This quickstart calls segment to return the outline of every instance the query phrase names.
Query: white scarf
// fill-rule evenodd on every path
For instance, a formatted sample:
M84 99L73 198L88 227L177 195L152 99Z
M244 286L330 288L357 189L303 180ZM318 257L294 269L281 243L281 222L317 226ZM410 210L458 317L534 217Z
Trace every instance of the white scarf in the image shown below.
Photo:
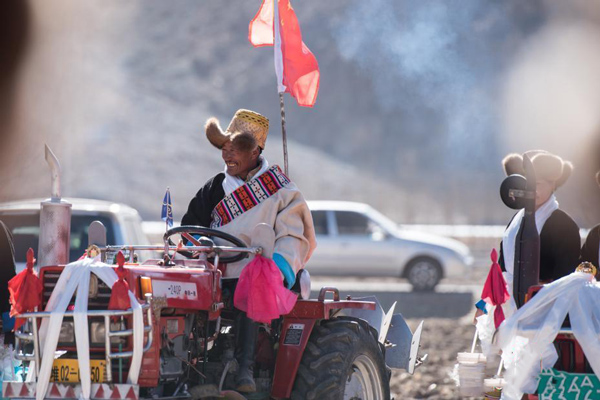
M235 190L246 183L246 181L236 176L229 175L227 172L227 165L224 169L225 178L223 181L222 186L224 190L226 196L230 194ZM269 167L267 160L262 155L258 157L261 164L261 167L257 173L252 176L257 177L266 172Z
M505 377L506 381L501 398L506 400L521 399L524 392L533 393L538 386L538 378L541 369L551 368L559 357L553 343L567 314L570 318L572 331L582 348L595 374L600 375L600 344L597 340L600 330L596 322L600 316L600 311L596 305L600 300L600 285L590 273L574 272L545 286L510 318L504 321L497 332L497 343L502 350L502 356L506 370Z
M504 261L506 271L504 275L508 285L509 292L512 299L512 288L514 272L515 258L515 245L516 237L520 228L524 215L524 209L521 209L515 216L505 232L502 240ZM539 235L546 221L554 211L558 209L559 205L554 194L552 194L550 198L535 212L535 220L538 233Z

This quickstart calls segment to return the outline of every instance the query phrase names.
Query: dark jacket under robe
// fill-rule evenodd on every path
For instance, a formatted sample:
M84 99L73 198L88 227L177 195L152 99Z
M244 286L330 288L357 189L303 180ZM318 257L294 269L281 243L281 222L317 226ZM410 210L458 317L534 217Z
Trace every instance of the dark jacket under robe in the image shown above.
M581 249L580 262L586 261L590 262L599 268L600 235L600 225L598 225L593 228L589 232L585 242Z
M225 196L224 190L222 186L222 183L225 178L225 174L221 172L207 181L203 187L198 191L194 198L190 201L187 212L186 212L181 221L181 225L194 225L206 227L210 227L211 221L211 213L216 206Z
M558 208L547 219L540 233L540 281L543 282L553 281L574 272L579 262L580 244L580 238L578 226L568 214ZM500 258L499 263L503 271L506 271L503 253L503 247L501 242L500 251Z

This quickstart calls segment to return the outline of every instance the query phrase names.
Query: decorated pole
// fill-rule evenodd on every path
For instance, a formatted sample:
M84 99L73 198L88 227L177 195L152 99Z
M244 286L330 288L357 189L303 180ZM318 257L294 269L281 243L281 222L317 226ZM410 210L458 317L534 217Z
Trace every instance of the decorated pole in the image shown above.
M313 107L318 94L320 75L316 58L302 40L301 30L294 10L289 0L263 0L261 6L249 26L249 40L254 47L274 46L274 61L277 80L277 90L279 95L282 126L282 137L284 156L284 172L288 175L287 137L285 123L284 92L288 93L297 100L298 105L306 107Z
M279 93L280 105L281 116L282 134L283 152L284 158L284 168L285 174L289 177L288 163L287 140L285 121L284 95L283 91Z
M283 82L283 72L284 68L283 61L283 54L282 50L279 11L276 2L273 6L274 18L274 63L277 79L277 87L280 103L281 122L282 130L282 139L284 162L284 172L289 177L287 142L287 137L285 123L285 112L284 95L286 88Z
M165 195L163 201L161 213L161 218L165 223L165 232L169 231L169 228L173 226L173 218L172 205L169 186L167 187ZM168 244L165 240L165 256L169 255L168 254Z

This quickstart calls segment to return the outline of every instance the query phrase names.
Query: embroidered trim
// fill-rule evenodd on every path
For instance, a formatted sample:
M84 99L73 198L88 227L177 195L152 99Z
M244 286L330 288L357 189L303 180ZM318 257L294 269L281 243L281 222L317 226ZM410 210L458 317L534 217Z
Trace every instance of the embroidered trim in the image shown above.
M264 173L241 186L228 195L224 197L222 201L218 203L211 213L211 228L217 228L225 225L270 197L282 188L290 183L289 179L276 164Z

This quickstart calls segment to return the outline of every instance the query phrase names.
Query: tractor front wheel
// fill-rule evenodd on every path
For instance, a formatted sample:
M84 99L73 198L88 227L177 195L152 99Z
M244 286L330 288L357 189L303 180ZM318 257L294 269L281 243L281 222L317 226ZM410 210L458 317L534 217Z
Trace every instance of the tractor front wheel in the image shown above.
M324 320L315 326L309 340L299 368L292 392L291 400L315 400L319 399L340 400L390 400L390 393L389 382L390 374L385 364L383 351L375 336L376 332L368 327L365 322L347 318L337 318L329 320Z

